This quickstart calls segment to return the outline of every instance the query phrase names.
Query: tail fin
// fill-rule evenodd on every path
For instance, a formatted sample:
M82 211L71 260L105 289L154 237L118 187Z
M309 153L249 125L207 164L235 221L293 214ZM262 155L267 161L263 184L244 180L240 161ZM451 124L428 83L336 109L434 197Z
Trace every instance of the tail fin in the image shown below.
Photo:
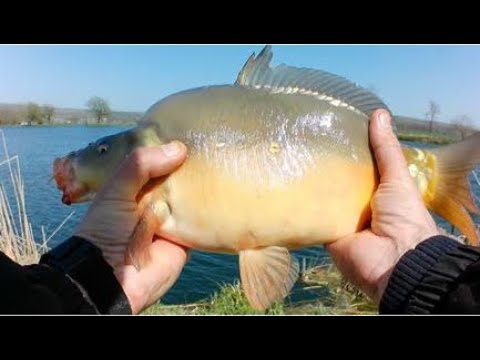
M468 239L470 244L478 246L479 242L478 235L473 221L468 212L480 215L480 211L473 198L469 182L469 176L471 172L476 166L480 164L480 131L461 142L438 148L430 151L436 156L436 184L434 196L428 205L435 212L453 225L463 233Z

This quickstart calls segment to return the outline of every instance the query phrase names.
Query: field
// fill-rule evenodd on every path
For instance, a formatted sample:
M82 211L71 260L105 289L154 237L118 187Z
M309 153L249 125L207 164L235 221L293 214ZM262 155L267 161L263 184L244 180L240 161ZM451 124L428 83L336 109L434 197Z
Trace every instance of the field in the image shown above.
M432 132L430 132L429 122L417 118L402 116L394 116L394 122L396 126L398 138L402 141L407 141L427 143L442 145L462 140L462 137L467 136L477 131L475 128L467 127L461 127L457 124L452 124L444 122L433 122L432 127Z

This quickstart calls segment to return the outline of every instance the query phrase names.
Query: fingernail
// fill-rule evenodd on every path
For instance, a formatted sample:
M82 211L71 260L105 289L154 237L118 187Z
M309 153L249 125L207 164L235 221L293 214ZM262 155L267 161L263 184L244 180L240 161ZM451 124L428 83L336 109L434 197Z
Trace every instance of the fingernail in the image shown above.
M389 128L390 126L389 116L384 112L381 112L379 115L379 122L381 127L384 128Z
M170 157L174 157L178 155L179 154L181 150L180 145L176 142L172 142L168 144L162 146L162 149L166 156Z

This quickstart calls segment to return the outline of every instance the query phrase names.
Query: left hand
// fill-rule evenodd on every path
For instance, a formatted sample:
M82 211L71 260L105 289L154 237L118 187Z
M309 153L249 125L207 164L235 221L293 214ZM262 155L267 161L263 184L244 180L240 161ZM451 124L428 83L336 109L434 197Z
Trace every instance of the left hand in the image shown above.
M169 175L182 164L186 157L186 146L179 142L174 142L155 148L143 148L135 150L123 163L119 169L96 196L84 219L74 234L90 241L100 248L106 261L113 267L115 275L128 298L134 314L137 314L158 300L174 283L179 276L187 260L187 252L183 247L165 240L154 237L151 241L150 249L151 261L138 272L133 265L128 265L125 261L125 254L129 240L143 212L142 203L138 203L136 198L141 189L149 180Z
M361 232L344 237L326 246L336 265L345 277L360 288L377 303L379 303L387 286L391 274L398 261L408 250L413 249L421 242L432 236L438 235L436 224L426 208L416 186L409 173L404 155L400 144L391 128L391 116L386 110L377 110L370 118L369 132L370 140L380 176L380 183L371 201L372 216L371 227Z

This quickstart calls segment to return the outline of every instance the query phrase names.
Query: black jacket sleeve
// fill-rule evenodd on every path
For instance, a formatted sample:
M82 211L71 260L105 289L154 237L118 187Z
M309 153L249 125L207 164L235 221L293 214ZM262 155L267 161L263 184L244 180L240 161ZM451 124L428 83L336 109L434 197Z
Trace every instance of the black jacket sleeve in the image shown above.
M127 299L115 277L111 268L106 262L101 255L90 255L82 269L81 276L76 276L79 271L74 270L69 272L62 268L61 263L58 267L54 262L44 260L51 258L56 249L43 256L39 264L22 266L13 261L0 251L0 314L98 314L117 313L124 314L132 312ZM80 258L84 255L74 249L74 255ZM66 245L71 239L65 241ZM60 245L58 249L66 246ZM77 244L80 239L76 239Z
M0 313L5 314L95 314L96 312L94 307L75 284L63 273L45 265L37 265L22 266L16 263L0 252L0 303Z
M413 250L408 251L400 260L393 271L384 294L381 300L379 310L381 314L465 314L480 313L480 248L464 245L444 236L436 236L422 242Z

